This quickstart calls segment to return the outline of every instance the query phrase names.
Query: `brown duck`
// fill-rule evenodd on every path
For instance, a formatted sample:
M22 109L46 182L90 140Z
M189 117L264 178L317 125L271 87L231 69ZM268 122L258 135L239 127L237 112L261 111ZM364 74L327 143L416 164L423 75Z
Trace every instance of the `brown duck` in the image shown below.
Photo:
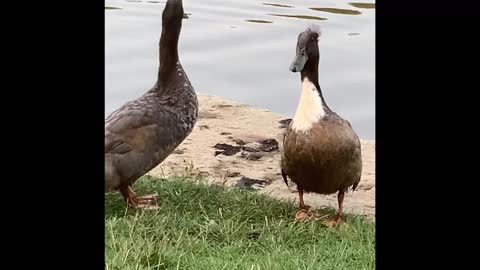
M133 191L132 186L136 180L159 164L170 155L173 151L191 132L196 122L198 113L198 102L196 94L179 60L178 51L178 42L184 14L182 0L168 0L162 15L162 31L160 41L160 64L157 81L155 86L138 99L128 102L108 117L105 123L105 192L119 190L129 205L135 206L148 201L144 198L137 197Z
M361 151L361 145L358 137L347 120L343 119L329 108L324 99L318 80L319 51L318 40L320 33L318 26L313 25L300 34L298 38L295 58L289 69L293 72L301 72L302 89L300 100L295 115L288 128L284 138L284 150L281 163L282 176L287 184L287 175L297 185L299 196L299 204L301 209L307 209L303 199L304 192L311 192L321 194L332 194L338 192L338 213L336 219L332 221L333 225L341 221L343 213L343 201L345 192L350 188L355 189L360 181L362 168Z

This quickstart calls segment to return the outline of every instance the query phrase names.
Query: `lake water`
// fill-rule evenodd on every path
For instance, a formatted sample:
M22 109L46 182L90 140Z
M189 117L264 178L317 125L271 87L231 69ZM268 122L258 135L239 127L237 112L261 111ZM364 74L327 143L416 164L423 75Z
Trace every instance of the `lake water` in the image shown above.
M326 101L333 110L350 121L362 139L375 139L375 4L371 1L361 1L370 5L361 5L342 0L333 1L313 0L184 0L184 9L188 16L184 21L179 44L180 59L197 93L217 95L235 101L266 109L292 117L298 104L301 86L299 73L289 72L289 66L294 56L298 34L314 23L320 26L322 33L319 43L320 57L319 81ZM107 0L105 12L105 101L106 116L127 101L138 97L154 85L158 66L158 47L161 30L161 14L166 1L145 1Z

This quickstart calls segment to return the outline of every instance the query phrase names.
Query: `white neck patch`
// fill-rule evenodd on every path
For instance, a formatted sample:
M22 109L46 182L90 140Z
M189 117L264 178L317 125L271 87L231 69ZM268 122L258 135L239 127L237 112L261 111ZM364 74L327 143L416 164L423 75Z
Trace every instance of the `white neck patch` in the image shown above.
M313 125L325 116L325 112L323 107L323 103L320 97L314 84L307 78L305 78L302 83L302 91L298 107L294 117L292 121L292 129L295 131L300 131L305 132L312 128Z

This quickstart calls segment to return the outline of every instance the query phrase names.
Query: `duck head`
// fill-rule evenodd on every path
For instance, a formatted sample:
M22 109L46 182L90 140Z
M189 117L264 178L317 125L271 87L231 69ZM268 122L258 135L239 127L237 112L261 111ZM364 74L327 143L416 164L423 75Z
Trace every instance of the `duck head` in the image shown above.
M163 11L162 16L162 31L168 31L170 36L178 36L181 28L184 15L183 5L182 0L168 0Z
M319 56L318 39L320 35L320 31L318 25L312 25L306 29L306 30L299 34L297 42L296 55L290 67L290 71L295 72L302 72L305 70L309 70L318 69Z

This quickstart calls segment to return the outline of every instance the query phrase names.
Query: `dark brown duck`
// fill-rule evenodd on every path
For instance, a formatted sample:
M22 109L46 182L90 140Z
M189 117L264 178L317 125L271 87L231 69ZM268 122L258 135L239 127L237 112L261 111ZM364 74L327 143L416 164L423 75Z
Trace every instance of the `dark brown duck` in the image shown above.
M342 219L344 194L350 187L354 191L360 180L362 168L361 151L361 145L358 137L347 120L343 119L329 108L324 99L318 80L319 51L318 42L320 32L317 26L311 26L301 33L298 38L295 58L290 68L291 72L301 72L302 92L296 113L288 128L284 138L284 150L281 163L282 175L287 184L287 175L298 187L300 209L307 209L302 196L306 191L320 194L332 194L338 191L338 200L339 208L335 223Z
M160 64L157 81L153 88L137 99L127 103L108 117L105 123L105 192L119 190L127 202L133 206L145 202L133 192L132 185L136 180L159 164L170 155L173 151L191 132L196 122L198 113L198 101L194 90L179 60L178 53L178 42L184 14L182 0L168 0L162 15L162 31L160 41Z

